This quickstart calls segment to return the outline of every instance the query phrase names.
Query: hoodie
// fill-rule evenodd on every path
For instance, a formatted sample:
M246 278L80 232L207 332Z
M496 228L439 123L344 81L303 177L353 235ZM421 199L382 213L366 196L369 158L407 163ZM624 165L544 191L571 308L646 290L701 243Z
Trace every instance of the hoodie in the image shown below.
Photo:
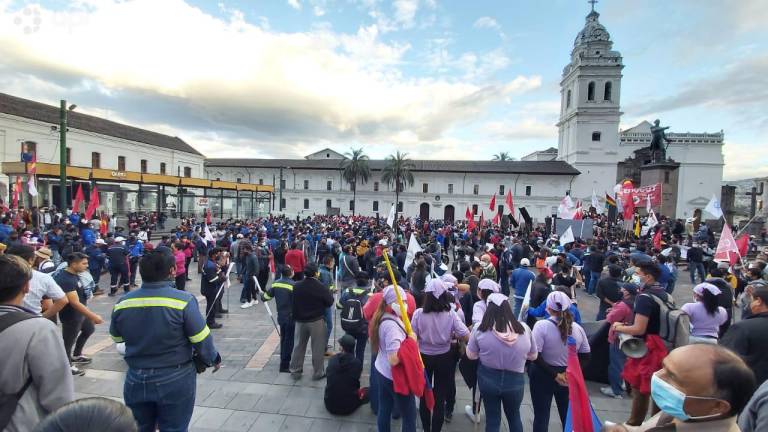
M342 352L330 358L326 371L327 381L324 396L324 400L326 408L331 414L338 415L348 415L355 411L360 404L360 400L358 393L360 386L360 378L362 371L362 363L355 357L353 353Z

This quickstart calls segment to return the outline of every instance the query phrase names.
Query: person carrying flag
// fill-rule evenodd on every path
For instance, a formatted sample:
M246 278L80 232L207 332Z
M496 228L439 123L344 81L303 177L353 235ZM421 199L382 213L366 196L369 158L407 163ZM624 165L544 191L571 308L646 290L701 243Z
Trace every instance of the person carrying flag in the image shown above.
M375 367L377 372L378 396L377 425L379 432L390 432L393 406L397 405L401 414L401 432L416 432L416 417L415 400L413 394L404 395L395 393L393 379L392 368L400 363L398 352L403 342L408 337L401 317L407 314L407 305L401 308L397 300L395 289L400 290L400 298L406 298L406 293L402 288L390 286L383 291L383 300L379 303L371 324L371 348L376 354ZM413 338L417 338L414 333Z
M586 333L582 327L573 321L573 316L569 310L572 304L570 297L565 292L555 291L548 295L546 302L546 308L550 317L537 322L534 326L532 332L539 354L534 363L529 366L528 372L530 383L530 391L534 413L533 432L545 432L549 429L550 410L553 396L556 403L561 423L565 425L569 397L565 372L568 358L568 347L567 342L570 335L576 342L576 348L582 362L587 360L591 351Z

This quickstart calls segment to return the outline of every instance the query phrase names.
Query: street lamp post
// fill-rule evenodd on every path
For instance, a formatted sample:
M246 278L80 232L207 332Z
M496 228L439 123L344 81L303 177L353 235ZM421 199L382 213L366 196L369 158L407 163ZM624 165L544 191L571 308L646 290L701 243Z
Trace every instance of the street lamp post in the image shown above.
M279 199L278 208L280 213L282 212L283 208L283 167L281 166L279 170Z
M60 100L60 125L59 123L60 134L60 209L64 215L67 207L67 194L66 183L67 179L66 172L66 143L67 121L67 111L66 100Z

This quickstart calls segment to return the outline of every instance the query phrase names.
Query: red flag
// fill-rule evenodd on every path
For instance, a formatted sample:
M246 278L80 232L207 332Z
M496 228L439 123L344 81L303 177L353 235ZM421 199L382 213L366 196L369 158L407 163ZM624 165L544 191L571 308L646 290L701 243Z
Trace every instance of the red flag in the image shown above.
M658 229L654 235L653 240L653 247L658 250L661 250L662 244L661 246L662 234L662 230Z
M736 241L736 245L740 256L742 258L747 256L749 244L749 239L747 235L743 233L743 235L739 237Z
M730 228L728 224L724 224L714 258L717 261L723 261L732 262L732 255L734 255L737 260L739 252Z
M622 204L623 206L623 218L625 221L633 219L635 207L634 197L631 193L623 196Z
M82 184L79 184L78 187L75 197L72 203L72 209L73 213L79 213L79 208L81 203L85 200L82 188Z
M210 209L207 209L206 212L206 224L209 225L211 225L212 220L211 222L212 216L211 218L211 213Z
M492 220L492 224L495 225L500 225L501 217L501 211L498 211Z
M20 222L21 212L17 210L15 213L13 220L12 225L14 229L18 228Z
M496 206L496 195L495 192L491 199L489 204L489 208L491 211L495 210Z
M587 387L585 383L576 350L575 341L572 337L568 337L568 353L566 374L568 383L569 405L564 430L578 432L593 432L600 429L600 422L595 414L588 395Z
M28 170L28 174L33 175L37 174L36 173L36 155L34 154L32 154L32 156L31 160L29 164Z
M583 220L583 212L581 207L579 204L575 210L573 218L573 220Z
M509 210L512 217L514 218L515 216L515 212L513 198L511 192L511 190L508 190L506 197L505 202Z
M96 186L94 186L91 192L88 206L85 213L85 219L86 221L90 220L100 204L98 192Z
M106 237L108 233L108 228L109 220L107 215L103 212L102 211L100 221L101 219L100 232L103 237Z
M465 219L469 220L468 221L473 219L473 216L471 211L469 207L467 207L467 209L465 213Z
M21 178L17 176L15 184L13 191L12 200L12 208L17 209L18 209L19 205L20 194L22 189L22 185Z
M481 229L484 227L484 212L481 212L480 218L479 221L479 225Z

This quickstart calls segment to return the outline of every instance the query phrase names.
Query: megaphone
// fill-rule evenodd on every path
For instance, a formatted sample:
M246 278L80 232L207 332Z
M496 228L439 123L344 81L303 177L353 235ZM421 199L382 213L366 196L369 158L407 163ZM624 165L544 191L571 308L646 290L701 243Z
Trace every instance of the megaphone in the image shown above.
M627 334L617 333L619 341L619 348L627 357L634 358L642 358L647 354L648 350L644 340Z

